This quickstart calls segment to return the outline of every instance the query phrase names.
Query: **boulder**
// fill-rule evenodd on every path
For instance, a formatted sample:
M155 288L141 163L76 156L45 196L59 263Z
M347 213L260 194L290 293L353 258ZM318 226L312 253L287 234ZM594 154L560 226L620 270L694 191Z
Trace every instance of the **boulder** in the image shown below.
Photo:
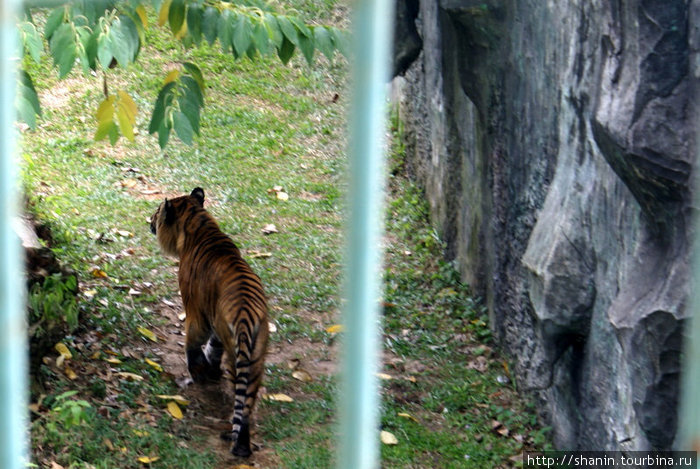
M415 25L421 41L420 54L393 83L394 98L404 123L408 170L425 190L433 222L447 244L446 257L456 260L464 280L478 290L488 308L495 338L514 359L518 386L538 398L542 415L553 427L555 443L560 448L588 450L643 450L672 448L676 437L680 363L689 294L689 258L694 189L691 183L697 155L697 90L700 73L700 0L632 0L625 2L574 0L567 2L520 1L420 0Z

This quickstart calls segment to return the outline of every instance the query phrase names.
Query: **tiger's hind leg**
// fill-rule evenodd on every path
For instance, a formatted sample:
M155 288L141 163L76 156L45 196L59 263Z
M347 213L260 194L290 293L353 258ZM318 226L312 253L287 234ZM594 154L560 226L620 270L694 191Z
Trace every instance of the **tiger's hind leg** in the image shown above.
M207 375L207 379L211 381L219 381L223 373L221 367L221 363L224 350L223 344L216 335L217 334L212 333L204 349L204 354L208 364Z
M213 381L217 381L221 377L222 373L220 368L221 356L223 352L223 345L211 331L208 325L202 320L191 319L195 315L188 315L185 323L186 333L186 354L188 370L194 382L198 384L202 384ZM214 364L211 363L209 356L216 362L218 353L218 363ZM208 351L203 351L202 348L206 341Z

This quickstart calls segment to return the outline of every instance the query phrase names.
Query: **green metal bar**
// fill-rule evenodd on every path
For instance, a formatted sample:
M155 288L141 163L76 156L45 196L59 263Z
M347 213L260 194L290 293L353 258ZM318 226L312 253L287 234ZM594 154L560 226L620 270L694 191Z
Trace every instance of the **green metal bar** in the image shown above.
M18 56L15 14L19 6L19 0L1 0L0 5L0 232L0 416L2 423L0 430L0 467L4 469L18 469L25 464L26 414L26 369L27 357L25 316L23 312L23 297L21 293L24 286L20 265L20 250L19 241L12 228L11 221L16 213L18 199L15 172L15 113L14 109L15 93L15 71Z
M343 360L343 378L340 407L340 450L336 467L342 469L370 469L378 467L379 427L379 403L376 373L379 357L379 329L378 306L381 293L381 237L383 222L385 121L387 107L385 92L389 76L389 57L393 11L393 0L358 0L355 4L355 14L353 20L353 101L350 117L350 226L347 259L346 307L344 311L345 336Z
M700 233L698 229L700 218L696 217L694 221L696 225L692 256L692 273L689 308L691 312L685 342L683 378L681 385L681 399L679 411L680 422L679 427L678 450L691 450L700 452ZM696 162L700 163L700 148L697 149ZM700 176L696 175L695 188L699 187ZM696 196L696 207L700 200L700 191ZM696 142L700 142L700 130L696 136ZM700 469L700 460L697 467Z

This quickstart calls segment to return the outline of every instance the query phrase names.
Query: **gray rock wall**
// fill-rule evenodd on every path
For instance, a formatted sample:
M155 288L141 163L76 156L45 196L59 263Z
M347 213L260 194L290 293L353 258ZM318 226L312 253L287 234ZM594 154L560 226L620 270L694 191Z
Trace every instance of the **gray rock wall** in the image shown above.
M689 285L689 246L697 129L695 91L700 73L700 0L602 0L540 1L398 0L407 5L396 34L405 75L394 80L394 95L404 121L409 171L425 188L433 219L448 247L447 257L455 259L464 277L486 300L497 340L515 360L519 386L537 395L545 419L553 425L556 444L561 448L646 450L671 448L675 440L680 359Z

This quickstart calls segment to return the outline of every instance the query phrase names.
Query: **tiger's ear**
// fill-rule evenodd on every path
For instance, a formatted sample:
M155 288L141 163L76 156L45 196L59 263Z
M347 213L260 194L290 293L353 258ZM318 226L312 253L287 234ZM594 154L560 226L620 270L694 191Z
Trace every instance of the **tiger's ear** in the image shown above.
M169 225L174 223L176 217L175 216L175 210L171 201L169 201L166 197L163 208L164 206L165 223Z
M202 188L198 187L191 192L190 196L196 199L199 204L199 205L203 207L205 198L204 192Z

